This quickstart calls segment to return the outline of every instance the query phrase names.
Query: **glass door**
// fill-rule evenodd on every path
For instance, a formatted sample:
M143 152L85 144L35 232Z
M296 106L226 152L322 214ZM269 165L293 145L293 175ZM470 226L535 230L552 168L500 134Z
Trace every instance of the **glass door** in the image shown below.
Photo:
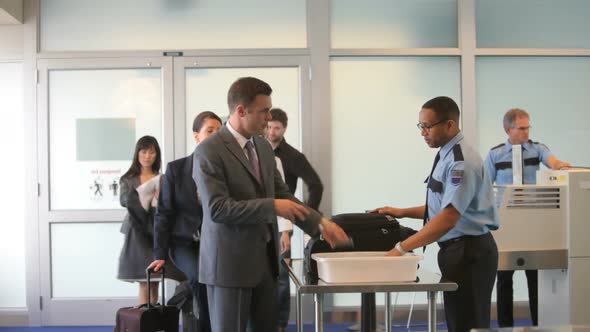
M311 129L310 120L311 116L309 104L310 82L309 60L307 56L259 56L255 57L179 57L174 59L175 76L175 150L180 154L175 157L180 158L192 153L195 147L195 143L192 134L192 123L196 115L204 111L213 111L225 121L230 113L227 104L227 92L231 84L240 77L251 76L258 78L268 83L273 90L272 95L272 101L273 107L281 108L288 114L289 122L285 137L286 141L300 151L311 142L304 138L312 136L307 132ZM292 241L292 258L303 258L303 233L295 226ZM302 184L300 180L296 196L302 200Z
M310 128L309 99L310 87L308 58L304 56L270 56L266 57L169 57L118 59L52 59L39 61L38 107L39 127L39 216L42 325L113 325L118 307L137 305L138 285L117 280L118 258L125 238L120 229L126 210L119 205L118 180L130 166L135 143L142 135L153 135L162 147L163 167L170 161L193 152L192 121L200 111L211 110L224 119L229 114L226 102L227 91L233 80L243 76L255 76L268 82L273 88L273 105L284 109L289 115L289 127L285 139L298 150L308 145L304 128ZM292 243L293 257L302 257L303 237L297 228Z
M39 127L39 215L42 325L113 325L117 308L137 304L138 285L116 280L119 256L124 237L120 229L125 213L119 202L119 178L129 169L137 139L144 135L154 136L160 144L164 161L173 159L172 110L172 58L167 58L119 60L68 59L44 60L39 61L38 107Z

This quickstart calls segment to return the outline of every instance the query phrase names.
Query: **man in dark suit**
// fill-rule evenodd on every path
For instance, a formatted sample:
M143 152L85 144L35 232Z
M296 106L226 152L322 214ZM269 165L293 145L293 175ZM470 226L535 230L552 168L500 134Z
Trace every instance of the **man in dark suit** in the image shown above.
M270 118L272 88L267 83L252 77L244 77L233 83L228 92L229 119L224 127L196 148L194 155L194 177L203 206L203 219L199 276L199 281L207 285L212 331L245 331L249 319L253 331L276 331L278 324L277 295L277 284L279 257L279 243L276 216L295 221L296 225L311 235L322 233L325 240L332 245L348 243L348 238L340 227L319 215L317 211L307 208L292 195L277 170L273 151L269 143L261 136Z
M193 164L193 154L169 163L162 181L154 226L154 261L148 266L158 271L170 257L176 266L188 277L193 297L193 309L199 320L200 331L204 332L211 331L206 291L206 287L198 282L198 274L199 242L202 217L202 208L198 199L196 186L192 178ZM197 144L201 142L215 132L221 127L221 120L214 112L202 112L193 120L193 135Z

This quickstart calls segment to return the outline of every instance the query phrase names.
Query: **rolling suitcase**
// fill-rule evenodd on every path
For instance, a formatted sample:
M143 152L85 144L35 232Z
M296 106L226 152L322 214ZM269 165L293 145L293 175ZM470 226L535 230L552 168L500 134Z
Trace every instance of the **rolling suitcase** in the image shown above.
M177 307L156 304L152 305L149 303L134 307L125 307L117 310L115 332L179 332L179 311ZM162 303L165 302L164 270L162 270ZM151 270L146 270L147 282L150 283ZM148 300L150 297L150 289L148 286Z
M313 253L333 252L356 251L388 251L392 249L398 241L402 241L416 233L414 229L400 225L396 219L388 215L373 213L350 213L346 214L333 215L332 220L344 230L352 241L352 247L332 249L329 245L321 236L317 236L309 240L304 251L304 265L307 276L313 280L318 278L317 271L317 264L311 257Z

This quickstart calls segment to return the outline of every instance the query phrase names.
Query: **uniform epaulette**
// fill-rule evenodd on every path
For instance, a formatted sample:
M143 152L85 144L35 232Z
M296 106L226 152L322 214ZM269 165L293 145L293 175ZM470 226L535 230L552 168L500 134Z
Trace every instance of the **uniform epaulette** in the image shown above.
M537 142L533 142L533 141L529 139L529 143L536 145L541 145L548 149L547 145L544 144L538 141Z
M453 146L454 161L464 161L464 157L462 151L460 143Z
M502 143L498 145L491 148L491 150L494 150L502 147L505 146L506 143Z

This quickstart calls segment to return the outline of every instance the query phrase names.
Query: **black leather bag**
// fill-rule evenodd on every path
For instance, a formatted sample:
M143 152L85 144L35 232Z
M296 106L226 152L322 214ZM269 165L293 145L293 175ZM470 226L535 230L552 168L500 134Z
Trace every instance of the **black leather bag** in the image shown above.
M175 289L175 293L172 298L168 301L168 305L172 305L177 307L180 310L182 319L182 332L196 332L201 331L201 323L199 319L194 315L193 304L193 296L192 291L190 285L188 281L184 281L177 285Z
M392 249L397 242L404 240L417 232L416 230L400 225L396 219L388 215L372 213L349 213L332 216L332 220L344 230L352 241L352 246L344 248L338 248L333 250L325 240L321 236L317 236L309 240L304 251L304 264L307 277L312 279L317 279L317 266L315 261L311 257L313 253L358 251L388 251Z
M134 307L125 307L118 310L116 316L116 325L114 329L115 332L179 332L179 312L178 308L174 306L158 305L151 305L150 303ZM164 303L165 296L164 277L164 272L162 269L162 303ZM148 285L150 282L150 277L151 271L147 270L146 271ZM148 286L148 300L151 295Z

